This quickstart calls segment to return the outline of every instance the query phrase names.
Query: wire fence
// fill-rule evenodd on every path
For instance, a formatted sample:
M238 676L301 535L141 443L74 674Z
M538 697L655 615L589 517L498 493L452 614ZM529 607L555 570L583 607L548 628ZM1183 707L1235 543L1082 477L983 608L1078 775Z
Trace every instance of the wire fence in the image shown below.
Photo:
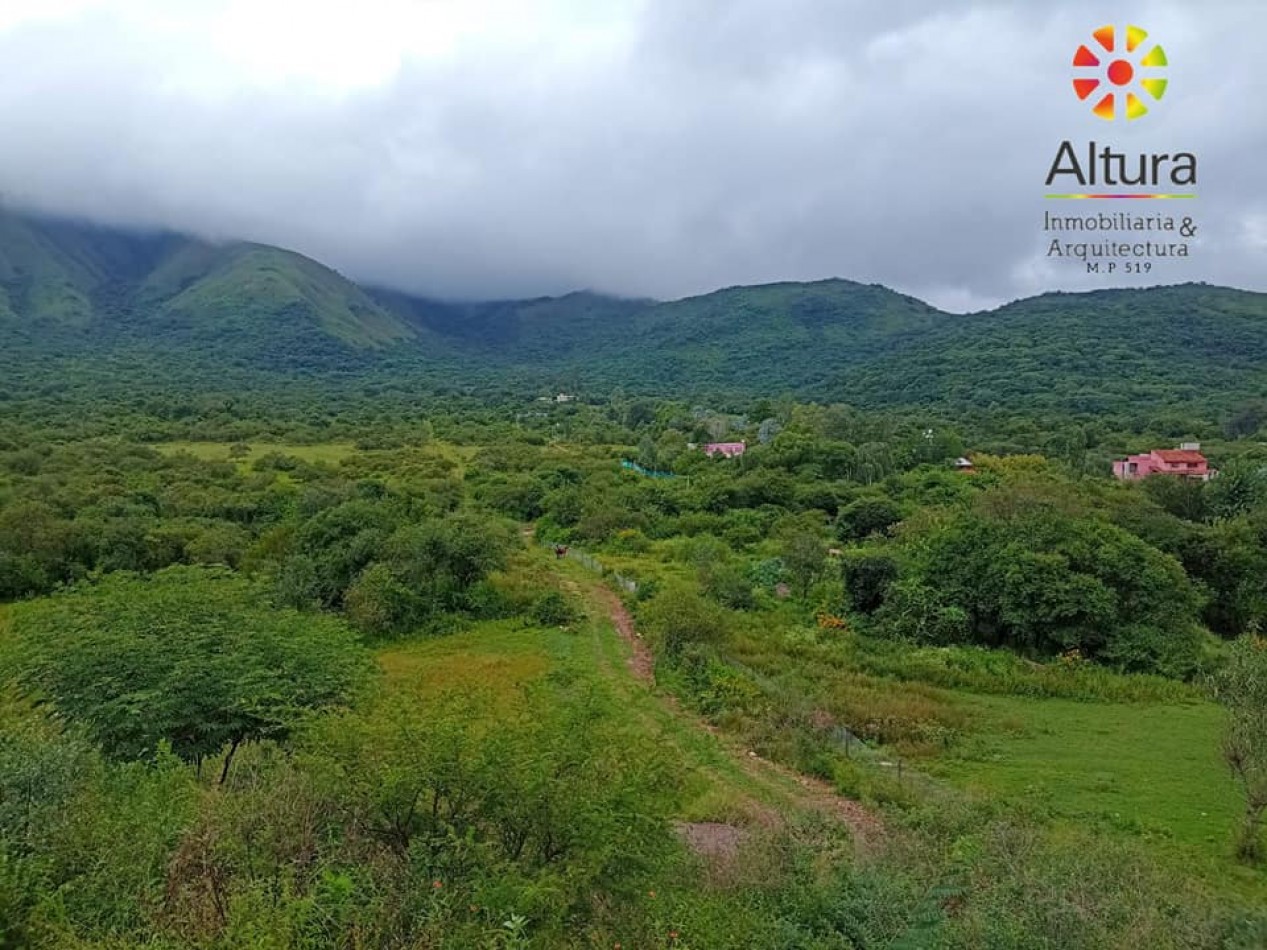
M623 590L632 595L636 595L639 587L635 580L605 566L595 557L577 548L544 541L541 543L557 553L563 551L563 556L580 564L589 570L612 581Z

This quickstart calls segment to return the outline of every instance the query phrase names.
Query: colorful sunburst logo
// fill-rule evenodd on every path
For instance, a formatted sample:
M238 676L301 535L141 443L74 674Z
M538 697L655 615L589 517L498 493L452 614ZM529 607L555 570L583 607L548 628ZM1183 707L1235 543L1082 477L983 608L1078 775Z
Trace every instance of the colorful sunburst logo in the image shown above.
M1116 28L1109 24L1093 32L1094 46L1081 45L1073 57L1073 65L1081 72L1073 81L1074 90L1081 100L1094 102L1092 111L1101 118L1110 121L1123 116L1129 120L1139 119L1149 111L1142 96L1158 101L1164 96L1168 81L1157 73L1169 64L1162 46L1156 44L1146 45L1147 32L1136 26L1127 26L1123 43L1119 46Z

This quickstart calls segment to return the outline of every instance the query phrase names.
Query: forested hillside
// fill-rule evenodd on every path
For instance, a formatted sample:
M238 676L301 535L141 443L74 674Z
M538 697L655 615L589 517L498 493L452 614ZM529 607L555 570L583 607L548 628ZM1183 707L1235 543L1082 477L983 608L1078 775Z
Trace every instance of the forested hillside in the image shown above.
M429 392L460 389L518 394L556 389L744 399L787 394L866 407L923 407L961 413L1156 415L1174 410L1223 419L1267 389L1267 295L1201 285L1045 295L976 314L952 315L885 288L842 280L734 288L672 302L623 300L588 292L522 301L446 303L381 289L366 290L306 257L252 244L217 245L173 235L143 235L0 212L0 369L28 395L53 379L64 388L95 391L88 378L141 385L165 378L198 392L281 388L319 374Z
M0 208L0 333L10 342L23 341L36 355L77 350L126 349L131 343L163 344L173 350L194 346L212 347L208 357L252 353L256 364L267 369L276 360L288 361L292 369L323 354L320 341L351 348L372 348L414 337L406 324L374 303L360 288L312 260L276 248L244 243L213 244L179 235L131 233L84 224L8 213Z
M878 405L936 404L1018 411L1041 409L1098 413L1165 406L1209 407L1258 396L1267 386L1267 295L1196 284L1139 290L1115 290L1081 294L1053 293L1007 305L997 310L942 320L912 344L835 378L838 387L860 394L862 402Z

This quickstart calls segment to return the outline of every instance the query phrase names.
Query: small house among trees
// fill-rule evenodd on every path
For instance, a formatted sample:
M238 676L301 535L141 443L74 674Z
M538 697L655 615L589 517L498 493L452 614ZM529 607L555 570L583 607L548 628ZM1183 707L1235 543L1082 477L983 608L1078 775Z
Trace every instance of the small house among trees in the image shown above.
M1200 443L1184 443L1176 450L1155 450L1114 461L1113 466L1114 477L1120 480L1138 480L1153 475L1166 475L1207 481L1217 472L1209 467L1208 459L1200 452Z
M731 442L709 443L704 445L703 450L707 456L712 457L719 455L729 458L734 458L743 455L746 450L746 444L743 440L738 442Z

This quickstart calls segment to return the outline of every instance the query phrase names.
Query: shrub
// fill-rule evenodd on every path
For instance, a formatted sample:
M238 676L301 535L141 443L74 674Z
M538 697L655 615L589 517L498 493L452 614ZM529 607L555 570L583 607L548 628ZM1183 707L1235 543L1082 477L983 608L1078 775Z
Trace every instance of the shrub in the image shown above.
M921 643L944 644L966 642L969 635L968 616L962 608L946 599L939 591L914 579L896 581L887 590L887 597L875 615L881 630L892 636Z
M852 502L841 510L837 520L837 532L842 541L862 540L874 534L885 534L902 519L902 512L895 502L884 496L866 496Z
M642 532L636 529L628 528L617 532L615 536L609 543L610 548L615 551L633 554L645 553L650 547L650 541Z
M532 607L529 616L537 624L543 626L568 626L577 619L577 612L560 591L550 591L540 597Z
M883 551L845 551L841 560L842 579L851 605L854 609L864 613L872 613L881 606L890 587L898 576L898 565L896 559Z
M751 609L756 605L752 584L740 569L731 563L708 565L700 570L700 583L705 594L727 607L734 609Z
M1115 525L1069 512L1067 499L1043 486L1018 485L983 494L978 511L962 512L927 524L901 541L911 576L893 585L882 611L888 629L924 642L947 643L970 639L989 645L1003 645L1032 656L1053 656L1075 647L1089 657L1128 670L1187 675L1196 669L1204 646L1197 622L1200 600L1179 562Z
M657 649L670 659L676 659L689 644L716 644L725 638L727 631L727 619L723 610L684 586L674 585L667 588L647 603L641 615L644 625Z
M1237 843L1237 856L1248 862L1258 862L1262 857L1261 825L1267 808L1267 641L1259 637L1244 637L1232 647L1227 665L1214 680L1215 694L1230 714L1223 744L1224 757L1241 787L1245 802L1245 810Z

